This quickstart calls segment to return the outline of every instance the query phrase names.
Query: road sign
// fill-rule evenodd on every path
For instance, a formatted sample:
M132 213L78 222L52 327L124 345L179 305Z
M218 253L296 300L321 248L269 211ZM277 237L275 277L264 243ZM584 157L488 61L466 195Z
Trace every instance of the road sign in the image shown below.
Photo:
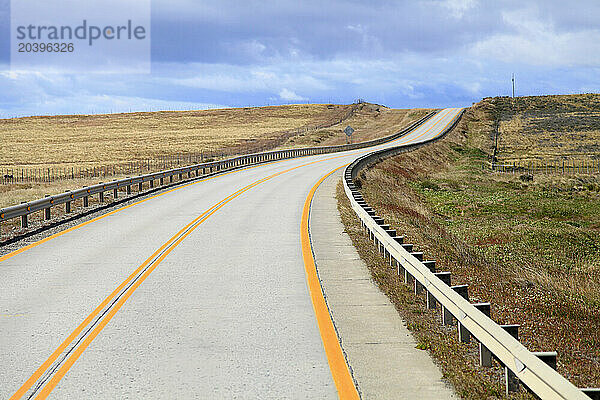
M345 134L349 137L351 136L354 131L354 129L352 127L348 126L344 129Z

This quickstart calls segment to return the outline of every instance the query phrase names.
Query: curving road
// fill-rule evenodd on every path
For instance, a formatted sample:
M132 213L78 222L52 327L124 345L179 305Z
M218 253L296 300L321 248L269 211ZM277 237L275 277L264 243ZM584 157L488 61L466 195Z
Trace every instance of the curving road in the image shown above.
M319 317L318 298L321 290L310 285L311 273L301 242L303 207L311 190L322 176L348 163L371 149L280 161L216 176L170 190L82 225L18 253L0 257L0 398L274 398L337 398L348 368L335 364L335 347ZM410 134L382 147L422 141L436 136L454 119L461 109L444 109Z

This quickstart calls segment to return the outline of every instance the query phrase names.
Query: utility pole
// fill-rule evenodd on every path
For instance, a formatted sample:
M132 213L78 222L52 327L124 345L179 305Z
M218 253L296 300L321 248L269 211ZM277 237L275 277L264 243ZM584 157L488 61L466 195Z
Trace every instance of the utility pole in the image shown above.
M512 98L516 97L515 96L515 75L513 72L511 76L512 84Z

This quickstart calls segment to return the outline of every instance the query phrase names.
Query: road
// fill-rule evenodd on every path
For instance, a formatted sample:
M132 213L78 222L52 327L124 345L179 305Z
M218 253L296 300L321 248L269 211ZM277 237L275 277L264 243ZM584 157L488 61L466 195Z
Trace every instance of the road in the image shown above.
M301 238L308 196L321 177L347 164L370 149L280 161L228 173L169 190L136 204L109 214L19 252L0 257L0 398L283 398L336 398L348 383L348 368L340 363L340 349L326 323L327 311L319 304L320 288L315 286ZM387 146L417 142L437 136L461 110L446 108L414 131Z

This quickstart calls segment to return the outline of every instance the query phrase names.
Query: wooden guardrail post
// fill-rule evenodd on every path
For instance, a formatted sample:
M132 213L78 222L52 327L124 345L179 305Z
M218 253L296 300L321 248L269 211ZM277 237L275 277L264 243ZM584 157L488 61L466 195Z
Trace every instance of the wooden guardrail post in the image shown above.
M89 199L87 195L86 194L83 198L83 206L84 208L89 206ZM85 186L84 187L85 189Z

